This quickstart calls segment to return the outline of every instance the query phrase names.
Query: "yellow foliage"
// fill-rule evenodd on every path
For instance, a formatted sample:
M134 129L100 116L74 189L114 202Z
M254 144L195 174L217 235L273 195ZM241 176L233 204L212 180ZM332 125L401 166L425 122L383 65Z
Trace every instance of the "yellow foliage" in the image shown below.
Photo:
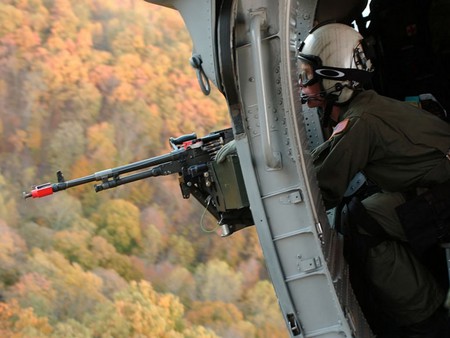
M64 41L61 37L57 36L51 36L47 41L47 45L51 52L52 51L56 51L63 50L65 46L65 42Z
M182 331L183 327L182 323L182 317L184 310L183 306L176 297L169 295L161 295L155 292L150 284L144 280L140 282L131 282L127 289L116 294L115 300L112 306L108 304L99 309L96 318L92 318L89 325L99 337L116 336L124 337L179 338L183 337Z
M116 199L103 204L99 209L92 217L93 221L99 226L99 234L107 239L110 243L114 245L117 250L122 253L129 253L133 250L139 249L139 243L141 238L141 234L138 208L130 202L124 200Z
M79 177L86 176L92 173L93 169L91 164L89 160L86 156L82 155L75 160L69 171L74 178ZM92 193L92 186L84 185L77 187L75 187L71 190L71 194L76 197L80 198L82 194L87 194Z
M132 102L134 101L136 97L136 93L134 88L130 83L122 82L114 91L112 95L115 100L119 102Z
M125 29L118 34L113 42L113 47L114 51L118 54L139 54L143 53L146 46L143 33L143 28L136 25L127 25Z
M31 149L32 150L37 150L41 148L42 142L42 136L41 129L36 127L29 129L27 140L26 143L27 147Z
M201 136L230 124L225 100L215 88L208 98L199 89L195 73L188 61L192 51L192 44L178 12L140 1L8 0L0 4L0 31L2 60L4 67L0 67L0 130L3 172L7 182L4 191L18 190L12 177L20 176L19 184L44 183L35 175L53 177L53 167L62 163L67 180L85 176L101 170L169 151L168 137L194 132ZM9 294L15 294L21 303L0 303L0 337L33 337L51 336L51 328L46 318L38 317L46 310L50 323L56 322L52 337L63 337L79 328L78 336L92 332L94 337L209 338L218 337L212 330L197 324L203 323L224 336L251 337L273 327L262 321L264 314L253 313L251 318L235 305L246 293L242 274L235 270L242 257L260 259L262 254L254 249L253 236L240 236L231 241L215 242L200 232L193 224L198 222L194 201L183 202L174 176L172 183L163 183L163 178L129 186L130 190L113 190L99 194L93 193L92 184L77 187L59 195L45 207L41 203L20 213L41 231L27 232L27 244L42 248L30 255L9 235L4 236L0 266L14 272L24 267L35 274L18 274L8 288ZM149 282L130 283L129 289L113 298L103 290L103 279L97 278L96 267L121 276L126 282L154 277L156 289L176 293L186 305L197 299L216 299L186 313L178 296L157 293ZM5 193L0 199L0 214L8 220L18 218L18 200ZM164 258L172 268L161 274L157 267ZM143 207L158 210L144 222ZM73 127L61 128L65 122L78 122L81 133ZM143 222L157 225L142 235ZM17 228L24 232L31 229L18 221ZM29 302L35 309L23 310L18 304L25 306ZM75 142L72 133L77 133L84 142ZM216 257L222 261L206 262L208 257ZM256 329L249 319L265 327ZM263 298L262 305L271 304L271 299ZM195 261L200 255L206 264ZM79 207L76 211L70 199ZM50 216L41 216L45 210ZM255 295L247 298L253 302ZM243 308L253 309L253 304ZM42 162L32 163L33 158ZM141 247L151 242L146 249Z
M88 128L87 135L87 148L91 162L92 170L96 169L101 170L113 166L117 154L117 150L114 144L115 130L114 126L108 122L100 122L102 123L95 124Z
M42 4L41 0L20 0L16 2L16 7L22 10L26 14L24 19L25 25L30 26L34 32L38 32L46 28L49 22L49 13L46 7Z
M23 13L12 5L0 3L0 36L5 36L6 34L14 32L18 28L20 27L23 22L24 18Z
M64 39L70 38L74 38L76 34L78 23L79 25L79 19L74 13L72 9L72 5L70 0L55 0L51 12L53 20L51 24L51 30L52 34L60 36Z
M91 32L87 29L82 29L78 32L76 44L77 50L78 55L83 59L87 57L92 51L92 46L93 44Z
M217 321L221 322L225 325L230 324L235 321L243 320L243 315L236 305L219 301L206 301L204 302L194 302L191 309L187 315L187 317L191 322L203 325Z
M116 73L119 78L124 80L129 81L133 80L135 76L135 70L141 66L142 62L141 57L137 54L126 54L119 57L116 67Z

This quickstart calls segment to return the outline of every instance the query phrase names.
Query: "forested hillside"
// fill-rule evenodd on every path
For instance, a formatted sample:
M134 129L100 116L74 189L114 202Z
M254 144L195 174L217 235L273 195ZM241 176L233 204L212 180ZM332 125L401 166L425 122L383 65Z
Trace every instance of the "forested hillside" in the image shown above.
M192 48L190 38L177 12L136 0L1 0L0 6L0 337L81 337L165 337L172 338L233 337L287 337L272 286L267 277L255 229L248 228L224 239L217 236L215 219L206 217L201 223L202 208L194 199L182 200L176 177L152 178L96 194L91 185L71 189L43 199L23 200L20 193L33 185L56 180L55 171L62 170L67 180L105 169L169 152L168 137L194 132L201 136L230 125L225 100L217 91L205 98L198 86L195 74L189 63Z

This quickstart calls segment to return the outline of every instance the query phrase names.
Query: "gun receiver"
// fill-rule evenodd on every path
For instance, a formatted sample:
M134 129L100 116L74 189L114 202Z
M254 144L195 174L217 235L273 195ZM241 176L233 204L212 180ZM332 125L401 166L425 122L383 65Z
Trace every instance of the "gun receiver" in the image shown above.
M105 190L147 178L178 173L182 196L186 199L192 195L217 219L222 228L223 237L229 235L236 231L253 224L239 162L237 155L229 155L226 162L218 164L214 161L218 150L233 139L232 129L224 129L198 139L195 133L168 139L173 150L169 153L114 168L103 170L87 176L66 181L61 171L57 171L57 183L49 183L33 186L31 191L22 193L24 198L41 198L66 189L92 182L101 182L93 186L96 192Z

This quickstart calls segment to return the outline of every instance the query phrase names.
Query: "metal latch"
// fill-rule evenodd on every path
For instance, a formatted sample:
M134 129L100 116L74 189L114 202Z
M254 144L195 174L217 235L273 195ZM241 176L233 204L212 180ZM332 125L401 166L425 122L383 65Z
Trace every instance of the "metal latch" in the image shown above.
M288 195L287 197L282 197L280 198L280 202L283 204L295 204L300 203L303 201L301 192L300 190L296 190Z
M298 270L302 272L308 272L316 270L322 267L322 263L320 257L318 256L316 257L302 260L299 256L300 260L298 263Z

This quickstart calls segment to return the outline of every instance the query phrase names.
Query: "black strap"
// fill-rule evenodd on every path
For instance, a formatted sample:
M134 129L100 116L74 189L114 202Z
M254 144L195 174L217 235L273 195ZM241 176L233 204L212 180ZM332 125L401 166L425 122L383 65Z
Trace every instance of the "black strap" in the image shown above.
M413 250L420 256L437 243L450 241L450 180L445 183L440 184L433 187L424 193L416 197L397 207L396 210L401 222L408 240Z
M366 209L357 196L353 196L348 204L348 208L351 215L349 222L351 227L354 227L353 231L358 231L356 227L358 226L365 230L369 235L375 239L378 243L389 238L389 237L385 231L377 221L373 217L369 215Z

